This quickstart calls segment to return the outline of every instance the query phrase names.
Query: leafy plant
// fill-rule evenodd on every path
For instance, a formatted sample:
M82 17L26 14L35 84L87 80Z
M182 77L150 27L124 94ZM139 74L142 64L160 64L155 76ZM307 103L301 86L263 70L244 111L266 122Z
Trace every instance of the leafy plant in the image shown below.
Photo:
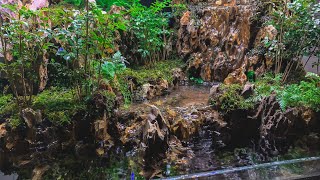
M126 69L126 64L125 66L126 61L124 57L122 56L120 51L119 51L115 53L112 58L111 61L104 61L104 63L102 65L102 74L109 80L113 80L115 77L115 75L120 73Z
M32 94L34 91L33 86L39 83L40 79L39 75L34 71L46 58L47 52L53 44L50 41L52 33L48 23L48 18L44 16L43 11L33 11L29 10L25 7L18 8L12 5L6 5L5 7L17 13L17 16L11 16L5 12L1 12L1 16L7 19L7 22L1 17L0 26L0 39L2 49L0 51L4 55L4 63L0 63L1 70L7 75L11 89L20 107L23 106L29 106L32 100ZM18 86L22 87L21 93L18 89ZM22 94L22 98L17 97Z
M0 115L9 115L16 114L18 110L17 105L14 100L12 95L10 94L8 95L6 95L0 96Z
M189 77L191 78L189 79L197 84L203 84L204 82L202 78Z
M282 79L281 74L276 75L275 77L271 74L267 74L262 78L257 81L255 85L256 87L254 96L252 97L255 102L260 101L264 97L270 96L272 94L276 95L282 109L284 110L290 107L296 107L301 106L310 108L319 111L320 109L320 87L319 85L320 81L320 77L313 73L308 73L305 80L300 82L299 84L294 84L282 85L281 80Z
M318 15L320 11L320 4L315 0L294 0L293 2L285 0L279 1L268 1L274 6L273 11L271 11L271 20L266 23L273 25L278 31L277 39L273 40L265 39L265 45L269 50L268 54L272 55L275 60L275 73L284 72L282 81L285 81L290 73L294 68L298 69L298 65L302 64L301 61L304 55L309 57L307 61L309 61L311 56L315 56L319 57L320 51L318 47L320 43L320 19ZM297 63L296 67L293 66Z
M258 101L265 97L269 96L273 93L277 93L278 91L282 89L281 81L282 77L282 75L280 74L274 75L271 73L267 73L269 74L266 74L255 83L255 100Z
M167 12L163 12L163 9L171 6L171 0L157 1L148 7L141 5L139 1L134 0L127 3L122 3L128 10L126 11L129 16L130 14L130 25L128 30L132 33L131 40L132 50L131 50L133 54L139 54L143 61L142 63L146 63L148 64L153 63L157 60L159 60L161 55L165 56L166 52L167 40L171 32L169 29L169 18L171 14Z
M302 81L298 84L293 84L285 86L285 88L279 94L278 98L282 109L286 109L288 107L302 106L311 108L317 111L320 111L320 89L319 84L320 80L319 76L315 79L310 79L309 77L308 81Z

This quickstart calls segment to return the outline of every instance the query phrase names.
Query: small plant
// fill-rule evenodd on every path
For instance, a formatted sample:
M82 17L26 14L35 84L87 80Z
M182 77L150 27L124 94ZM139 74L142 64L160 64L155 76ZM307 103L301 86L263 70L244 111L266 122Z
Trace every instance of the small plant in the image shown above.
M14 129L19 127L22 123L21 119L17 116L16 115L9 118L9 125Z
M200 78L190 77L190 80L195 83L198 84L203 84L204 82L202 78Z
M276 75L275 78L272 74L266 75L260 79L256 83L255 93L253 97L255 102L260 101L263 97L267 97L272 94L276 95L282 109L285 110L289 107L296 107L301 106L310 108L316 111L320 111L320 86L319 88L320 79L318 75L312 73L308 73L305 78L307 78L298 84L282 85L281 80L282 79L281 74Z
M85 105L76 98L75 90L69 90L56 88L52 88L52 89L44 91L34 98L33 105L31 106L35 109L40 109L43 113L45 117L46 117L52 122L57 125L62 125L70 123L71 119L72 116L77 112L85 108Z
M248 109L253 108L254 103L253 103L251 99L246 99L242 96L240 94L242 90L242 86L238 84L226 85L225 86L224 84L219 87L219 91L221 92L218 96L210 100L211 101L210 105L211 104L222 110L226 112L228 112L239 109Z
M265 97L269 96L273 93L275 93L282 89L281 81L282 77L282 75L280 74L274 75L271 73L267 74L266 74L255 83L256 88L255 89L255 97L256 101L258 101Z
M267 37L264 42L265 46L268 50L267 53L273 56L275 60L275 73L277 74L283 72L282 82L285 82L292 70L297 69L302 62L301 61L304 55L309 57L307 61L313 56L319 57L320 51L318 47L320 43L320 18L319 20L320 4L315 0L297 0L293 1L281 0L279 1L270 1L269 4L273 7L270 15L272 19L266 23L273 25L278 31L277 39L271 41Z
M19 109L17 106L17 104L14 100L12 95L2 95L4 96L0 96L0 115L13 115L18 113Z
M131 46L132 44L132 53L140 55L143 61L142 64L151 64L160 59L161 55L163 59L165 59L166 53L166 48L168 44L168 40L171 33L169 29L169 18L171 14L167 12L163 12L163 8L171 7L171 0L158 1L154 2L150 7L143 6L139 1L135 0L128 3L123 3L124 6L129 10L125 11L130 15L129 30L132 35L131 40L132 38Z
M302 106L310 108L315 110L316 111L320 111L320 89L319 85L320 79L319 77L314 79L309 77L307 81L302 81L298 84L287 85L279 94L278 98L282 109L284 110L288 107Z
M32 94L34 91L34 85L39 84L40 78L35 69L45 61L48 49L53 45L50 41L52 34L51 30L49 27L48 20L42 11L32 11L24 7L19 8L13 5L5 5L5 7L17 13L16 16L11 16L5 12L1 12L0 27L0 39L1 47L0 51L4 56L4 63L0 63L0 71L3 71L6 75L10 85L10 87L20 107L30 106L32 99ZM22 90L17 89L19 85ZM23 98L19 98L20 95Z

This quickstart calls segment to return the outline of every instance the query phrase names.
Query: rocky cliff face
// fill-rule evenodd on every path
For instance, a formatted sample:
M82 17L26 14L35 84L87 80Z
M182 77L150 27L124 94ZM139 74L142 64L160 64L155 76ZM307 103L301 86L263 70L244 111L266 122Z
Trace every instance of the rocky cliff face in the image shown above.
M250 0L214 0L202 1L194 0L190 2L189 11L185 12L180 21L180 28L178 34L178 39L177 46L178 52L185 60L189 60L189 70L192 75L200 77L206 81L224 81L227 83L244 83L246 79L245 73L249 67L258 64L259 67L253 67L256 69L265 64L260 57L255 57L256 61L246 55L254 46L258 46L261 41L261 37L256 37L265 35L264 30L258 33L259 29L255 29L256 24L253 21L257 9L254 1Z

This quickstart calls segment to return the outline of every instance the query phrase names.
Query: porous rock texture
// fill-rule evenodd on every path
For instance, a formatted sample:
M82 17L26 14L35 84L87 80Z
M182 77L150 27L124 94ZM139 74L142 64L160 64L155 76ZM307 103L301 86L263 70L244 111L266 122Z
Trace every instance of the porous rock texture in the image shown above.
M272 39L276 34L276 30L271 26L264 28L256 29L257 24L252 23L257 9L255 1L251 0L207 0L199 2L195 0L190 2L189 11L185 12L180 20L180 28L178 32L178 36L177 49L180 56L189 62L189 72L194 76L200 77L206 81L225 81L226 84L239 83L244 84L247 79L245 74L249 67L254 67L255 70L259 70L259 73L266 71L267 67L265 57L249 55L249 51L254 47L261 45L261 41L268 35Z
M263 98L256 103L255 108L242 110L240 109L230 111L222 116L222 118L227 124L228 130L223 132L229 134L230 138L229 141L225 141L225 143L233 148L255 144L257 149L263 156L263 158L269 158L280 154L284 154L291 146L300 141L300 143L305 144L308 149L318 149L320 144L319 136L320 128L320 119L319 112L305 107L289 107L285 110L281 108L280 104L276 97L276 93ZM210 98L217 103L220 96L228 90L221 91L220 85L216 85L211 88L211 93ZM241 95L245 98L248 98L254 88L252 84L247 83L239 93ZM313 144L308 144L308 139L313 139L314 143ZM216 104L214 107L219 109L220 104Z
M285 111L281 110L280 105L275 96L271 94L271 96L263 98L256 112L256 114L251 118L260 121L260 125L259 129L260 131L259 146L264 154L267 156L273 156L282 153L286 152L290 145L294 144L298 139L304 136L309 136L312 134L317 134L318 137L320 119L318 113L310 109L302 107L297 107L289 108ZM319 144L319 139L318 142L314 142L315 144Z

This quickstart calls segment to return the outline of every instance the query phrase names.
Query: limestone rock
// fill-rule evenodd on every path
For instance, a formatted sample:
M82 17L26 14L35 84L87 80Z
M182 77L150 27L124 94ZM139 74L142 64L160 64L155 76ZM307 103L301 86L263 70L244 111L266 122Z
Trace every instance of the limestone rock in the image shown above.
M36 125L40 123L41 123L42 119L42 116L40 111L38 110L39 111L34 111L34 110L30 108L25 108L27 109L22 110L22 114L21 115L26 124L27 124L28 128L32 128Z
M0 139L6 136L7 132L6 127L6 123L2 123L1 125L0 123Z
M175 68L173 69L172 70L173 84L174 86L178 85L180 85L178 84L186 79L186 77L184 73L181 68Z
M258 52L263 46L262 42L266 36L270 40L276 39L277 31L273 26L269 25L252 31L253 25L250 19L255 15L256 7L254 1L248 0L193 0L190 6L190 11L185 12L180 21L180 27L178 33L177 49L179 54L183 59L188 60L189 66L187 70L196 77L200 77L206 81L215 81L224 82L228 84L236 83L245 84L246 79L245 75L248 69L252 66L258 77L273 66L272 58ZM256 31L258 33L251 33Z
M246 83L247 79L247 77L245 73L245 69L244 68L240 68L236 70L229 74L227 78L224 81L224 83L228 85L233 84L239 84L244 85Z
M243 65L245 54L249 47L250 37L250 30L251 26L250 19L254 14L254 6L247 2L239 2L237 5L236 1L220 1L214 1L215 4L198 5L194 0L193 3L192 10L185 13L180 22L181 25L178 34L177 48L179 53L184 59L190 59L189 71L199 71L198 75L205 81L218 81L222 82L229 74L238 69Z
M183 15L180 20L180 25L183 26L187 26L188 25L190 21L190 17L191 13L190 11L186 11Z
M243 91L242 89L241 95L245 98L249 98L252 94L253 96L255 85L249 82L247 82L244 86Z
M140 87L136 88L138 89L134 91L134 100L137 101L141 101L150 100L156 97L161 96L167 93L169 86L169 84L167 80L160 78L156 80L156 81L144 84Z
M44 166L39 166L35 167L35 169L33 171L32 176L32 180L41 180L42 178L42 177L47 170L49 170L50 166L48 165L42 165Z

